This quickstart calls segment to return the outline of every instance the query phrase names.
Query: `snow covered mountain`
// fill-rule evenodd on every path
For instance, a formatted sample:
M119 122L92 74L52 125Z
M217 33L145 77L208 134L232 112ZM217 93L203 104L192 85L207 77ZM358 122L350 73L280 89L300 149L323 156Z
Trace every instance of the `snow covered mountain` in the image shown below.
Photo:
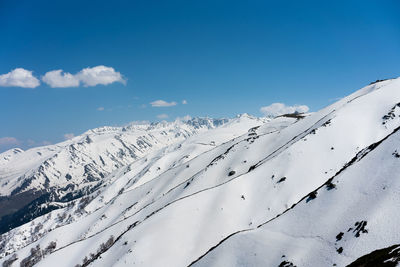
M165 122L148 124L133 124L123 127L104 127L91 130L77 137L59 144L35 148L25 151L18 149L13 149L0 154L0 234L33 218L63 205L59 202L66 202L94 191L103 184L105 177L113 171L134 161L153 151L181 142L192 135L212 129L227 123L227 119L194 118L187 120L180 120L170 123Z
M0 256L4 266L236 266L396 266L400 260L400 232L398 228L400 201L400 79L392 79L371 84L319 111L305 116L299 115L282 116L269 120L256 119L245 115L232 120L217 128L201 131L172 143L159 141L163 145L125 160L100 177L101 184L84 192L85 196L66 202L57 202L61 207L1 235ZM20 170L24 165L18 161L20 150L15 150L2 154L1 171L10 175L2 175L2 183L8 179L11 184L4 186L4 194L21 186L14 186L24 172ZM113 146L113 134L88 138L99 146L91 154L91 160ZM69 183L87 184L91 182L83 172L75 172ZM56 157L61 160L57 169L63 175L70 165L60 156ZM71 142L90 144L84 135ZM67 147L72 144L67 142L50 148ZM33 165L22 160L31 171ZM38 185L46 187L45 179ZM61 181L55 188L63 188ZM96 165L103 166L98 159Z

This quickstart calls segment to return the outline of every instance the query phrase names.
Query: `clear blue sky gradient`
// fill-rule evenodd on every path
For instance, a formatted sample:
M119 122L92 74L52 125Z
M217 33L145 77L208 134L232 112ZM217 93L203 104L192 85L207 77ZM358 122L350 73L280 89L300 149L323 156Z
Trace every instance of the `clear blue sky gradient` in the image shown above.
M61 69L74 74L83 68L101 65L113 67L127 78L127 85L117 83L105 86L66 88L51 88L43 83L35 89L0 87L0 137L14 137L21 141L20 147L28 147L27 140L32 139L37 145L44 141L57 142L62 140L65 133L80 134L88 129L104 125L120 125L137 120L155 121L158 114L165 113L171 118L187 115L196 116L229 117L245 112L261 116L259 109L274 102L289 104L307 104L313 112L333 102L333 99L344 96L376 79L400 76L400 1L235 1L229 0L175 1L74 1L26 1L0 0L0 75L18 67L32 70L38 78L50 70ZM178 102L177 106L166 108L151 108L148 103L159 99ZM180 104L183 99L187 99L188 105ZM97 111L97 107L104 107L105 111ZM9 148L3 145L0 151Z

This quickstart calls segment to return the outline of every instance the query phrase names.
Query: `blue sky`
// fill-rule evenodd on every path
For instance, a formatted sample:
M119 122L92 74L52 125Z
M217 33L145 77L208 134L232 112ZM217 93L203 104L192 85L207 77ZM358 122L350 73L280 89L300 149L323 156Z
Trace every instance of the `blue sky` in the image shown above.
M0 151L17 146L24 148L62 141L65 134L71 133L77 135L91 128L106 125L122 125L131 121L142 120L157 121L160 114L166 114L170 120L187 115L196 116L229 117L246 112L261 117L260 108L278 102L291 106L296 104L307 105L313 112L331 103L334 99L344 96L376 79L400 77L400 1L231 1L220 0L186 1L67 1L22 1L0 0L0 75L6 75L18 67L31 72L41 85L34 88L13 87L5 81L0 89ZM46 72L61 70L72 75L74 86L53 88L42 80ZM96 66L111 68L112 79L88 85L89 78L81 73L84 68L93 71ZM168 107L152 107L150 103L159 100L177 103Z

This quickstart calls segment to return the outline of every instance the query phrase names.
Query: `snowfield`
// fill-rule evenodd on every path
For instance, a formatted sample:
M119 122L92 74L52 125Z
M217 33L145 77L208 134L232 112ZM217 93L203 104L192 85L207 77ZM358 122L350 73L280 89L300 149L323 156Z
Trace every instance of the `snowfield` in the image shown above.
M0 237L0 256L4 266L287 266L378 266L384 262L394 267L400 260L400 230L398 225L400 202L400 79L392 79L371 84L315 113L283 116L272 119L252 117L246 114L230 120L195 120L152 125L96 129L61 144L24 151L16 149L0 154L0 192L4 197L33 190L58 191L56 200L42 203L46 208L51 204L53 208L31 218L24 224L7 231ZM80 192L70 199L62 198L69 192Z

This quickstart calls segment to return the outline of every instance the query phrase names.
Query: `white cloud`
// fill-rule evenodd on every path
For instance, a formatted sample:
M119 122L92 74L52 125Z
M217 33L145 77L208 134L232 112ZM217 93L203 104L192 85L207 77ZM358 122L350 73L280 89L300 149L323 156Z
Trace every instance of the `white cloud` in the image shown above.
M132 121L124 126L128 127L132 125L147 125L151 123L151 122L146 120L143 120L139 121Z
M63 135L64 139L67 140L74 138L76 136L72 133L67 133Z
M184 100L183 99L182 104L186 105L188 103L186 102L188 101Z
M51 142L50 142L46 140L39 142L36 141L31 139L28 139L22 143L26 144L28 147L32 147L44 145L47 146L47 145L51 145ZM21 143L20 141L19 143Z
M17 68L6 74L0 75L0 86L5 87L17 87L30 88L34 88L40 85L40 81L35 77L33 76L32 71L26 70L22 68Z
M274 117L285 114L296 113L304 113L309 111L309 107L305 105L301 105L287 106L285 104L281 103L274 103L270 105L263 107L260 108L260 112L269 117Z
M177 103L173 101L174 102L167 102L163 100L157 100L155 101L154 101L150 103L152 107L169 107L177 105Z
M107 67L102 65L91 68L85 68L82 70L77 74L76 75L79 79L86 87L89 86L95 86L99 84L103 85L107 85L115 82L119 82L125 84L126 84L126 82L123 78L120 72L116 72L113 67Z
M99 107L98 106L97 111L104 111L104 107Z
M91 68L85 68L80 71L76 74L67 73L60 70L55 70L47 72L42 78L42 81L49 85L50 87L54 88L59 87L78 87L81 83L86 87L100 85L107 85L116 82L126 84L126 80L122 76L120 72L115 72L114 68L101 65Z
M192 119L193 118L189 115L186 115L182 117L178 117L177 116L176 121L188 121Z
M158 117L156 118L161 119L167 119L169 116L166 114L160 114L156 116Z
M28 139L27 142L28 146L30 146L43 145L45 146L53 144L51 142L46 140L39 142L33 141L35 140Z
M50 71L45 74L42 78L42 81L50 86L50 87L54 88L67 87L75 87L79 86L80 82L78 78L76 76L69 73L65 73L60 70L53 70L55 71Z
M20 143L19 140L18 140L14 137L4 137L0 138L0 146L16 145Z

